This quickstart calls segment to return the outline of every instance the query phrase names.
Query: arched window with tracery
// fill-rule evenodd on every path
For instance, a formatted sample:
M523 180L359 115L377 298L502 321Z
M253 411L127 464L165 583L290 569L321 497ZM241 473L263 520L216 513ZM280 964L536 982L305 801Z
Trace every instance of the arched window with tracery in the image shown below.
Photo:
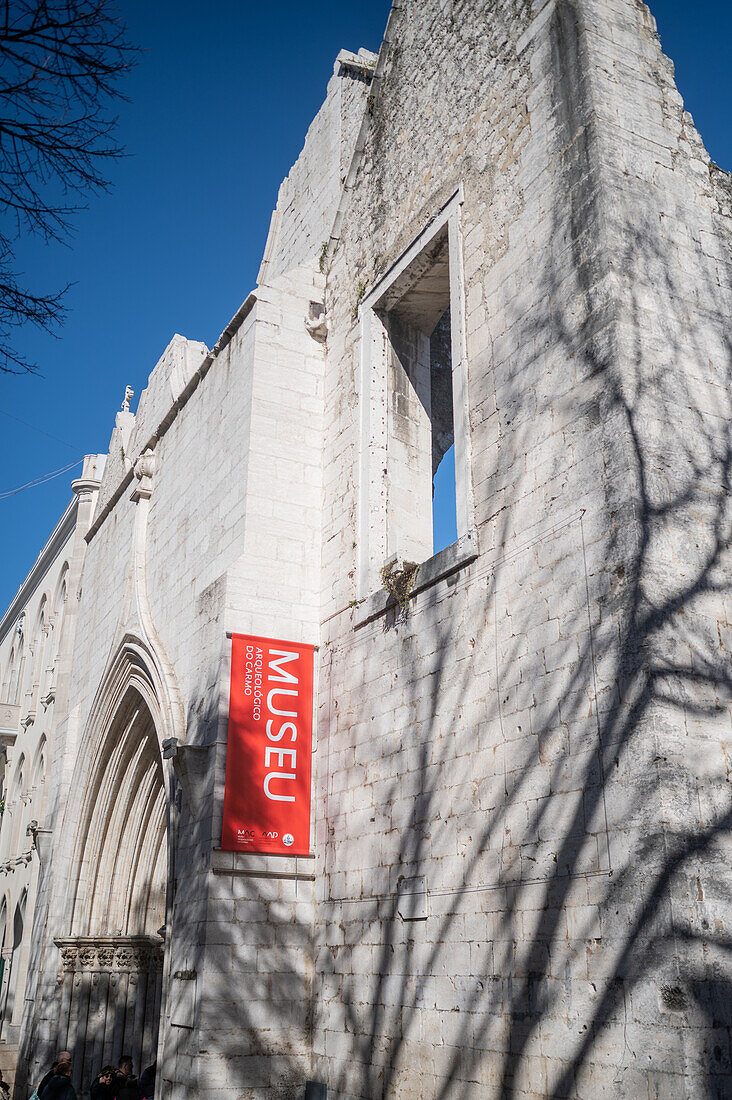
M33 802L33 815L42 825L45 809L45 802L46 792L45 785L47 741L45 735L43 735L37 748L30 779Z
M22 684L25 665L25 654L24 637L21 626L18 630L18 637L13 648L6 700L10 704L15 705L20 702Z
M47 646L49 602L45 593L41 601L35 623L31 648L32 652L32 665L30 689L33 693L34 705L38 697L37 693L43 682L45 665L48 661Z
M8 1024L18 1024L22 1010L22 1003L27 967L27 960L23 942L25 929L26 909L28 893L27 888L23 893L17 905L13 916L12 937L12 954L10 958L10 971L8 981L6 1006L3 1015L3 1038L7 1037L6 1028Z
M68 563L63 568L57 589L49 627L46 649L47 656L41 690L41 700L46 707L55 698L59 667L59 660L63 638L63 631L68 589L67 581L68 569Z
M13 644L10 655L2 687L2 701L6 703L10 703L10 694L14 677L14 673L17 656L16 648Z
M9 843L3 854L5 858L16 858L20 853L20 845L22 841L21 831L23 827L23 823L25 807L24 800L27 768L25 755L21 754L9 789L4 816L10 816L6 830L6 836L9 828Z

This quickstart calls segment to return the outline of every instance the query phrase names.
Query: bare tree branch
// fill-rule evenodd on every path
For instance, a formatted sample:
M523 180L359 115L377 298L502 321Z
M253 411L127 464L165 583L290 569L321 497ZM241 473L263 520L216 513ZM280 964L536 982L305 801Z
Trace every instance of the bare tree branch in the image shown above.
M127 40L125 30L108 0L0 0L0 372L34 371L34 365L12 347L12 332L28 322L52 332L64 318L63 290L40 295L23 288L15 271L15 244L25 232L49 241L65 241L73 231L73 215L83 207L87 195L108 189L106 163L124 153L113 137L117 120L108 113L113 100L122 98L117 80L135 64L136 51Z

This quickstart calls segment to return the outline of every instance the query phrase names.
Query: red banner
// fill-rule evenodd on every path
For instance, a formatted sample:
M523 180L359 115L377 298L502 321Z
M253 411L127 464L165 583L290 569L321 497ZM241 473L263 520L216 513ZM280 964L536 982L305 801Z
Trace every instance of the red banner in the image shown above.
M310 816L314 646L238 634L232 635L231 682L222 840L222 850L295 855L307 855L310 851Z

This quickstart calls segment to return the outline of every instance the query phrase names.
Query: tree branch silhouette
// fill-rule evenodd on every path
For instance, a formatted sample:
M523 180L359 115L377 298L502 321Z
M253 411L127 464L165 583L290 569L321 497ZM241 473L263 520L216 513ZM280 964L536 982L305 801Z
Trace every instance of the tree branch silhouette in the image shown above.
M134 65L136 50L127 40L125 29L107 0L0 0L0 372L21 373L38 369L14 344L13 334L26 323L54 333L66 315L64 301L68 286L56 291L38 292L25 287L22 275L16 270L16 243L25 233L47 241L67 242L73 231L73 219L89 194L108 190L107 164L124 153L113 137L117 119L109 115L110 104L121 97L117 80Z

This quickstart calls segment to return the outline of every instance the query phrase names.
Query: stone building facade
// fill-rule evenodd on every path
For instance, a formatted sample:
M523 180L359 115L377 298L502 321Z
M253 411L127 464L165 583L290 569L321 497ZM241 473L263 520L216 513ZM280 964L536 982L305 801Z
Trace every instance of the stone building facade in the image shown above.
M175 335L133 412L119 413L107 456L89 458L73 503L0 625L7 808L0 839L7 881L4 951L12 951L1 1040L19 1043L16 1095L25 1097L55 1048L71 1046L82 1093L97 1066L129 1049L140 1066L158 1056L158 1097L216 1099L302 1096L309 1079L339 1098L461 1097L698 1098L730 1095L730 822L729 337L732 186L709 158L680 99L647 6L637 0L402 0L393 5L380 55L342 53L300 158L281 188L257 285L212 349ZM232 631L317 645L311 858L259 856L220 850ZM57 695L47 706L39 672L14 672L24 637L39 669L65 561L69 567ZM456 540L436 546L431 503L436 471L453 455ZM386 592L384 568L401 585L402 607Z
M7 1081L14 1073L28 987L33 919L42 865L49 860L52 832L48 825L59 818L59 798L67 796L69 776L55 783L50 776L59 746L55 728L69 707L69 684L77 603L85 545L83 537L92 517L105 456L86 457L81 477L72 484L73 498L0 622L0 741L3 757L2 814L0 832L0 874L2 878L0 925L2 980L0 984L0 1067Z

